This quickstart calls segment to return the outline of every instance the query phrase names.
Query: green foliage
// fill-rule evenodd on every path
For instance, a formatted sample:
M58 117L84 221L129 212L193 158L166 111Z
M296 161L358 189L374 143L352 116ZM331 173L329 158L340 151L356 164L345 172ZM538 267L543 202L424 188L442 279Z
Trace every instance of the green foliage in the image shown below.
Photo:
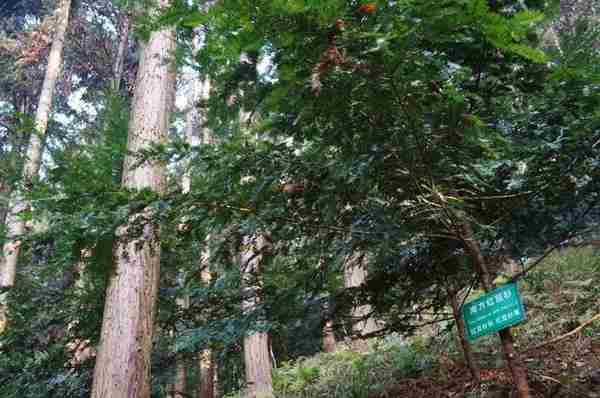
M112 255L112 238L114 230L128 214L124 211L129 201L127 192L120 192L120 169L124 155L128 118L127 103L118 97L108 97L106 112L100 120L104 138L93 147L85 148L74 146L54 154L55 167L49 171L46 180L30 190L29 197L34 205L33 218L42 221L48 228L28 237L21 255L19 282L16 289L11 290L10 329L0 337L0 344L4 349L0 371L3 376L1 395L9 397L43 397L53 394L75 397L89 396L93 364L90 360L75 367L69 363L73 356L66 344L78 340L89 340L93 346L98 341L103 309L107 277L113 266ZM91 256L83 255L85 249Z
M106 280L113 268L112 249L115 229L142 208L152 207L161 225L161 270L156 345L153 357L154 394L158 396L172 377L175 355L191 358L200 348L212 347L222 366L220 377L224 392L237 391L242 383L240 344L245 333L255 330L269 331L278 360L288 361L275 372L276 391L283 397L363 397L382 392L397 379L414 375L431 365L431 359L419 344L406 345L383 338L366 354L343 350L302 360L319 349L323 319L333 318L340 338L351 326L350 309L367 303L387 327L379 333L418 331L424 310L433 318L444 315L448 283L464 288L475 282L473 262L466 250L462 226L469 223L493 272L499 256L532 257L546 248L597 226L600 179L598 52L592 50L593 28L562 39L562 52L541 52L537 33L545 18L541 1L380 1L372 13L362 13L356 1L219 1L206 12L197 11L181 0L163 14L140 18L138 33L142 39L159 26L178 24L182 40L201 24L207 40L194 65L213 80L209 109L208 124L221 143L194 149L180 139L136 154L139 162L152 158L173 166L167 194L161 198L149 191L133 192L120 188L128 119L127 102L118 97L88 94L106 109L92 129L81 136L94 137L86 145L59 128L63 142L50 147L51 167L28 195L34 205L27 218L46 221L50 229L26 240L20 287L13 292L12 331L1 338L9 353L0 357L0 374L9 374L5 395L14 396L21 382L31 387L24 396L41 396L55 390L66 396L85 396L90 372L69 368L65 343L77 337L97 341ZM268 234L274 245L251 280L261 286L262 303L253 312L243 312L239 258L241 236ZM592 282L554 266L531 277L532 290L544 296L548 283L573 281L584 305L573 310L578 318L595 293ZM347 256L364 252L369 278L361 287L345 289L342 276ZM86 263L86 289L51 289L50 281L68 276L81 261ZM191 193L181 194L177 163L186 160L193 180ZM56 341L40 343L33 338L54 325L69 332ZM199 281L199 260L208 251L213 280L207 284ZM251 111L256 123L251 126L240 123L239 110ZM189 296L190 308L177 307L176 298ZM287 183L303 186L298 192L285 192ZM596 273L595 262L584 272ZM89 258L80 254L86 249L92 250ZM257 64L271 70L259 73Z
M285 363L275 370L273 378L275 391L278 397L302 397L307 398L327 396L332 397L347 397L362 398L383 392L401 378L413 376L432 366L431 359L423 349L393 337L370 342L373 350L363 353L342 349L330 354L321 354L308 358L300 358L296 361Z
M418 344L413 345L394 336L390 336L384 339L376 340L370 343L372 349L364 353L342 348L333 353L323 353L308 357L301 357L294 361L282 363L273 373L273 384L275 393L278 397L293 398L297 397L308 398L328 396L333 398L342 397L364 398L383 392L401 378L413 376L433 366L432 358ZM240 397L239 393L232 393L225 397L233 398Z
M543 321L538 323L539 327L532 327L531 334L540 333L545 336L550 331L566 333L581 323L591 318L598 313L595 303L600 292L600 288L596 282L600 276L600 258L595 247L589 247L567 248L551 254L538 265L538 269L527 278L528 286L528 302L531 308L531 312L543 316Z

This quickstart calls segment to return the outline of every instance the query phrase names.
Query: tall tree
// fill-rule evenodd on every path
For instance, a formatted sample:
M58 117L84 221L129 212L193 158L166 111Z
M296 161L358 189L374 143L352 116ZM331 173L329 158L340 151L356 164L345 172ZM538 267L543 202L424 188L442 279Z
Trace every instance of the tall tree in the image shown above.
M61 0L56 11L56 20L55 33L48 58L45 77L36 112L35 121L35 130L31 135L26 154L22 178L24 188L28 187L37 177L41 162L44 136L46 132L52 106L53 95L61 68L63 56L63 51L71 7L71 0ZM16 271L20 245L18 238L25 232L25 224L20 214L29 206L22 196L23 192L15 189L11 195L6 223L8 234L8 239L3 248L4 263L0 273L0 288L5 289L11 288L15 284ZM0 295L0 332L6 327L7 297L6 292Z
M358 288L367 281L366 256L363 252L357 252L350 255L346 258L344 270L344 280L346 288ZM369 304L364 304L353 308L352 312L353 332L360 337L374 333L381 328L371 313L373 309Z
M117 398L136 397L146 398L150 396L150 355L152 344L153 326L160 267L160 253L159 226L152 209L147 209L130 217L128 224L118 229L115 250L116 265L109 281L104 313L99 352L94 373L92 398L111 397ZM159 162L147 161L137 166L136 153L153 145L165 142L174 95L175 77L174 62L175 41L174 28L162 27L150 34L147 42L142 45L140 61L132 107L127 146L129 154L125 159L122 184L125 188L133 190L149 190L159 195L165 191L164 165ZM169 0L158 0L158 7L164 8L169 6Z
M186 136L190 145L197 145L198 141L205 145L211 145L215 143L215 137L207 126L207 110L205 106L209 99L211 86L209 77L205 77L200 88L200 107L196 106L186 114L186 130L189 123L195 123L194 129L188 129ZM200 351L198 360L199 370L199 379L198 398L213 398L215 393L215 367L213 351L209 348L205 348ZM211 278L210 264L209 263L211 255L208 244L202 256L200 278L204 285L210 284ZM210 241L211 237L207 235L206 240Z
M119 43L116 52L115 60L113 66L113 79L111 82L111 88L114 92L118 92L120 88L124 67L124 63L127 52L129 41L130 18L126 10L124 11L120 21L119 34Z
M215 394L215 366L212 349L208 348L205 348L200 351L198 359L199 371L199 384L197 398L213 398ZM207 286L211 280L211 275L208 264L208 261L210 257L210 253L204 253L203 258L203 268L201 271L201 280Z
M268 332L261 330L251 330L244 338L244 360L247 389L245 394L245 398L264 398L273 396L272 375L272 366ZM261 291L259 281L260 267L265 255L270 249L271 245L264 235L257 236L245 236L242 243L241 264L243 291L243 301L242 306L245 312L255 311L261 302Z

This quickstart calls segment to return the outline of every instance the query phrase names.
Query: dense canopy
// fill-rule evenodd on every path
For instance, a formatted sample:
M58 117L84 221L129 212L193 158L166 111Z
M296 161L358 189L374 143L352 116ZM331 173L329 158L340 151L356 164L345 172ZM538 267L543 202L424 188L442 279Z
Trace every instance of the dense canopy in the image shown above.
M591 353L600 341L597 280L600 270L597 248L600 214L600 75L598 1L490 0L315 1L311 0L149 1L26 0L0 4L0 213L0 395L4 397L264 397L503 396L578 396L594 392L599 365ZM528 319L476 342L466 339L471 327L461 315L463 304L507 283L517 283ZM577 334L587 349L567 354L539 350ZM581 363L575 376L556 365L535 362L540 356Z

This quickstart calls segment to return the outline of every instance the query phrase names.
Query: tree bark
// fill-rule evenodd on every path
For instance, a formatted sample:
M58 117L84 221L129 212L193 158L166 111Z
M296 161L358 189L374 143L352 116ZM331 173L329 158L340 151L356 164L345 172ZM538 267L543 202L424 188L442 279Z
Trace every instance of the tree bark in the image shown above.
M448 289L448 293L451 305L457 328L458 335L463 351L464 356L474 381L478 384L481 382L480 370L474 357L471 348L471 346L467 338L465 324L461 314L460 307L458 300L458 293Z
M210 145L214 143L213 134L207 126L207 120L205 103L209 100L210 86L210 79L206 76L204 80L200 80L198 75L195 70L190 70L184 78L187 82L190 88L189 99L184 110L185 112L185 137L188 144L192 147L196 147L202 144L206 145ZM214 380L215 372L211 349L205 348L198 353L198 361L199 381L197 393L198 398L214 398L215 382ZM201 270L200 275L202 283L206 285L210 284L211 276L209 268L210 253L207 248L202 254L200 264ZM186 193L190 192L192 183L191 174L189 170L183 175L182 182L182 192ZM193 42L193 55L195 56L199 50L198 37ZM206 236L206 241L210 242L210 236Z
M216 373L212 350L209 348L205 348L199 352L198 357L199 375L198 398L214 398L216 385L215 380ZM201 280L204 285L208 286L212 278L209 267L210 255L209 249L206 249L202 254L201 265L202 269L200 275ZM210 241L210 236L206 236L206 242Z
M123 72L125 55L127 54L127 50L129 42L130 19L128 14L125 11L121 19L120 23L119 36L119 43L113 67L113 79L111 83L111 88L113 92L118 92L120 88Z
M173 398L185 398L185 394L187 386L187 377L186 366L180 355L178 356L177 361L175 378Z
M213 360L213 354L211 348L206 348L201 350L198 356L199 376L198 398L214 398L215 392L215 366ZM203 258L204 268L201 272L201 280L207 286L211 280L211 275L207 265L209 257L205 252Z
M8 199L10 196L10 188L8 184L4 184L4 182L0 182L0 226L6 226L9 204ZM6 299L2 297L2 293L0 293L0 314L0 333L4 330L6 323L4 308L4 303ZM3 253L0 253L0 272L4 271L5 263L5 259ZM0 240L0 245L4 245L4 240ZM1 284L0 287L4 287Z
M327 319L324 324L323 329L323 352L330 353L335 352L336 348L336 341L335 336L333 330L333 323L331 320Z
M176 353L175 358L175 379L173 385L171 397L174 398L185 398L184 394L187 389L187 367L183 355ZM189 296L186 295L176 299L176 303L177 309L183 311L189 308ZM184 280L180 281L180 286L183 287L183 281ZM173 334L176 338L176 333L174 330Z
M364 253L358 252L350 255L346 258L344 268L344 280L346 288L354 288L359 287L365 283L368 274L364 265L365 257ZM363 336L377 331L382 328L373 317L369 315L372 311L371 305L361 305L353 309L351 314L353 321L353 330L356 335Z
M2 181L0 181L0 225L4 226L5 224L8 208L8 203L7 201L10 196L10 190L9 186ZM1 257L0 260L1 262Z
M199 381L198 398L214 398L215 394L215 386L214 382L215 370L211 350L207 349L201 351L199 355L199 362L200 372Z
M530 398L531 394L527 378L527 370L520 359L518 354L514 348L514 340L510 328L506 328L498 332L501 340L504 356L512 375L513 381L517 389L519 398ZM474 262L481 281L485 291L488 292L494 288L487 264L477 241L475 240L473 231L471 226L468 222L464 222L462 226L461 237L467 250L471 256Z
M268 333L264 331L252 331L244 337L244 358L246 382L247 386L244 398L262 398L273 397L272 376L272 366ZM243 249L241 255L241 264L243 291L242 309L247 313L255 310L261 301L260 288L257 277L260 272L260 264L264 254L268 249L270 244L264 236L246 236L243 240Z
M92 392L92 398L148 398L150 394L150 359L156 298L160 272L160 250L159 229L153 210L148 209L131 217L126 225L117 229L115 249L116 266L108 285L98 357L96 362ZM174 29L165 27L150 34L148 42L143 45L133 101L127 147L129 155L125 158L122 185L130 189L149 189L160 194L164 193L165 186L164 167L160 162L149 161L135 167L136 160L135 153L152 145L162 143L166 140L175 84L174 61L175 42ZM157 3L162 7L169 7L169 0L161 0Z
M43 140L46 132L52 105L53 96L57 80L61 70L64 44L67 30L71 6L71 0L62 0L56 11L56 29L49 55L44 79L35 116L35 124L36 130L32 132L24 161L23 172L23 186L28 187L37 176L41 161ZM3 245L4 263L0 275L0 289L8 289L14 286L20 246L18 239L24 232L24 222L20 217L20 213L29 207L19 189L14 189L11 195L6 223L8 240ZM7 292L0 294L0 333L6 328Z

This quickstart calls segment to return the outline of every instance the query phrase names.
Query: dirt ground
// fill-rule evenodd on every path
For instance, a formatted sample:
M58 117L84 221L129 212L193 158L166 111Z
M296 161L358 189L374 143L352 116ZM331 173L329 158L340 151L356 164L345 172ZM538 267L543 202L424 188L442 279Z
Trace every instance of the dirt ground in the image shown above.
M576 336L570 339L558 342L554 345L523 352L521 356L529 371L529 379L533 397L538 398L600 398L600 340L580 336ZM385 393L372 398L505 398L516 397L510 373L507 368L481 367L482 384L477 385L473 382L468 369L463 363L446 358L440 361L440 367L436 373L404 380Z

